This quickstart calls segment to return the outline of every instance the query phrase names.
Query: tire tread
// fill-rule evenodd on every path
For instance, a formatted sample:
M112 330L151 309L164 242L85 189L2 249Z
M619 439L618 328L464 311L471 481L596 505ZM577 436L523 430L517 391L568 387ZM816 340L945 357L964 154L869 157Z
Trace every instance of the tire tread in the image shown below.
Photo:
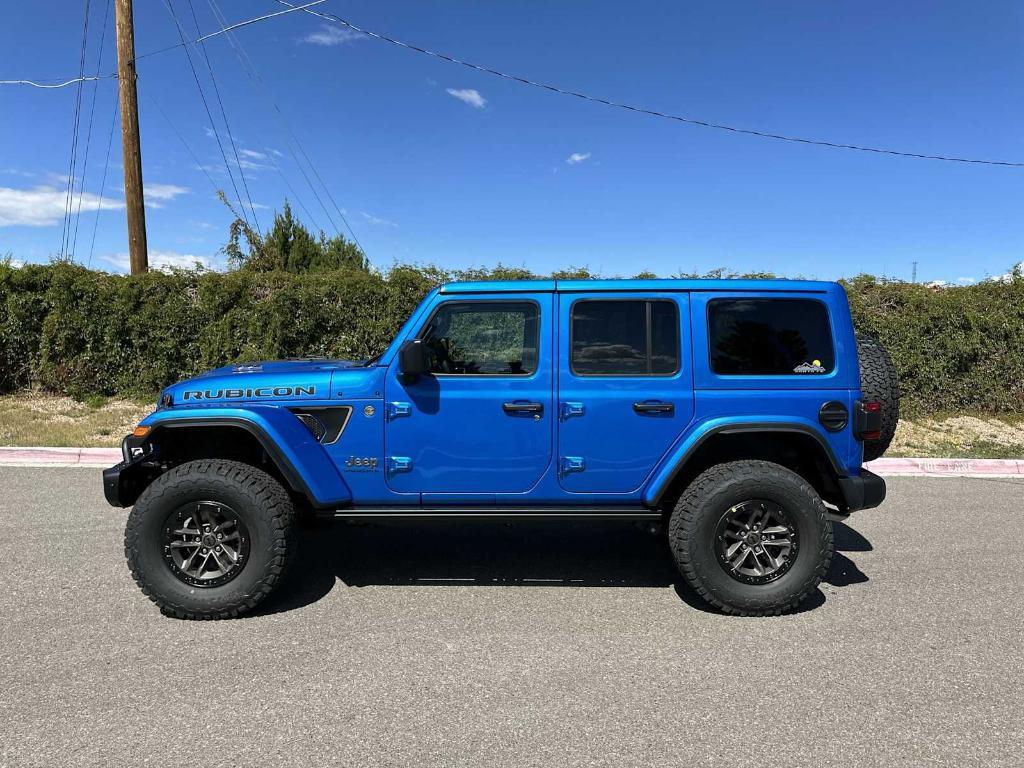
M180 619L207 620L235 618L253 609L275 589L285 576L291 548L293 509L292 501L283 487L270 475L255 467L241 462L216 459L204 459L178 465L156 479L143 492L128 518L125 534L125 554L132 577L142 592L167 615ZM198 479L212 475L234 484L251 498L254 506L267 516L271 531L267 544L267 564L255 587L239 603L205 610L197 610L158 594L147 581L136 557L140 544L140 529L148 509L165 497L191 490Z
M740 616L759 616L778 615L793 610L816 588L829 570L834 549L833 531L823 503L813 488L802 477L788 469L772 462L757 460L741 460L714 465L698 476L686 489L677 502L669 522L669 540L678 568L689 585L706 601L725 613ZM794 590L791 598L779 605L765 605L763 600L755 598L743 600L731 599L722 594L701 577L698 566L692 559L690 546L696 534L698 516L704 513L703 501L724 483L747 479L761 481L776 479L796 484L800 491L807 495L821 524L822 534L818 541L812 544L816 549L817 565L811 574Z

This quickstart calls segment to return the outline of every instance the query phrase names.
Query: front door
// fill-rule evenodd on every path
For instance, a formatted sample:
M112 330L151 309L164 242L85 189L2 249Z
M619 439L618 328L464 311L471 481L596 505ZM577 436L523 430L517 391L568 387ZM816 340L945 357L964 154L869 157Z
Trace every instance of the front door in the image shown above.
M628 493L638 490L693 417L694 408L689 329L688 293L663 292L640 295L633 293L559 294L559 331L558 398L560 414L558 443L559 481L565 491L579 493Z
M431 372L410 382L403 380L395 361L389 370L386 391L387 422L385 459L388 485L395 492L424 494L423 502L456 500L462 495L480 494L483 501L498 493L526 492L540 480L552 458L553 427L552 318L553 296L549 293L441 297L414 338L423 339Z

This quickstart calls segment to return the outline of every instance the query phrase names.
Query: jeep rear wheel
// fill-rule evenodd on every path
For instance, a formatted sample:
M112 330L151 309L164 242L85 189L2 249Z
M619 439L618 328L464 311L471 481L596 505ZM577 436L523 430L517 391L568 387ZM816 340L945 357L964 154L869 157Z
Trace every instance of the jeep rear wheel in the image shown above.
M832 527L821 499L803 478L778 464L762 461L736 461L713 466L695 479L680 497L670 517L669 543L678 568L689 585L708 602L727 613L750 616L778 614L796 607L816 588L828 569L833 551Z
M204 460L185 463L160 476L144 491L129 516L125 536L125 553L132 575L144 593L168 615L189 619L216 619L236 617L260 604L280 583L288 558L293 514L292 502L282 486L268 474L244 463L220 460Z

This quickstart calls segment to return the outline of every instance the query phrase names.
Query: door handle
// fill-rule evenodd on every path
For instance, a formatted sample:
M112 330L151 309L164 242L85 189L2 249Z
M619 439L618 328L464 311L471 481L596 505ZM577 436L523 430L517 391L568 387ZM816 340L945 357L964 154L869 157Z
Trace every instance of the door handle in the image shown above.
M665 413L670 414L674 413L674 403L659 401L645 401L643 402L634 402L633 407L634 411L639 414L654 413Z
M502 406L505 413L513 415L518 414L541 414L543 411L543 404L539 402L505 402Z

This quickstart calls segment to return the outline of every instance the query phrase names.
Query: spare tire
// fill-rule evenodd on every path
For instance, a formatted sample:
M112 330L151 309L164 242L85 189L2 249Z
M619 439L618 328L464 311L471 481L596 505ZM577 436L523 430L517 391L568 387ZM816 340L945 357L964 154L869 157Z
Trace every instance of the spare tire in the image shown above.
M881 427L879 439L864 442L864 461L870 461L881 457L888 448L894 436L899 416L899 389L895 367L891 358L887 351L877 338L867 335L858 334L856 339L859 363L862 398L866 401L878 401L881 405Z

